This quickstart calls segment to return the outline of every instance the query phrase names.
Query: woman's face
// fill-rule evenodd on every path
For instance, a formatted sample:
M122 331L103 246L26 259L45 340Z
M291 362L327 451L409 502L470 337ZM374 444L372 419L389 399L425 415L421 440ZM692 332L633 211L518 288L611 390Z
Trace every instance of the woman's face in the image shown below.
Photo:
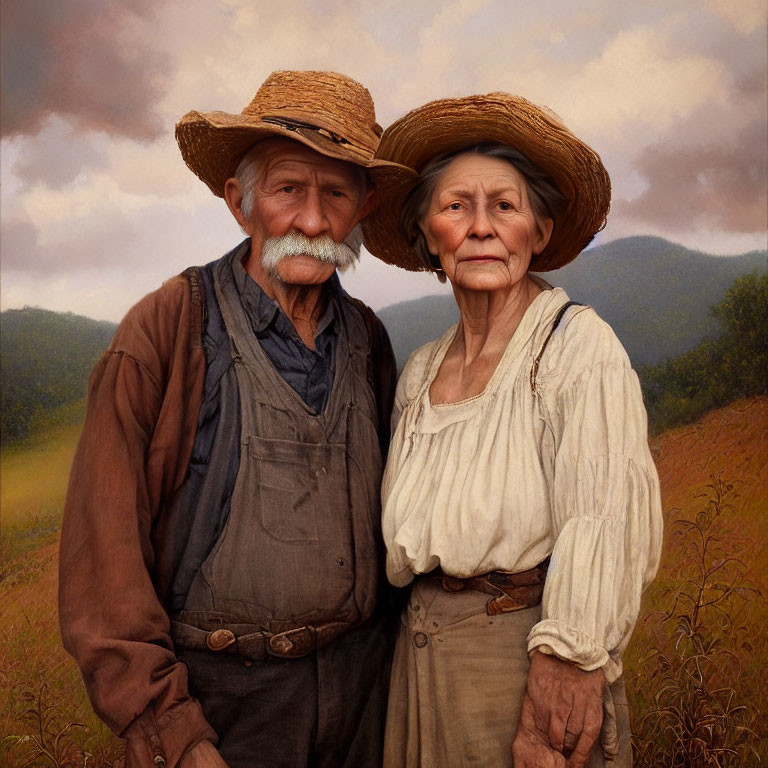
M546 246L552 231L552 219L545 219L541 228L537 225L529 202L526 184L521 174L505 160L471 153L456 157L444 170L438 179L426 213L419 223L431 253L438 255L444 272L452 284L469 290L492 291L509 288L521 281L528 271L532 255L539 252Z

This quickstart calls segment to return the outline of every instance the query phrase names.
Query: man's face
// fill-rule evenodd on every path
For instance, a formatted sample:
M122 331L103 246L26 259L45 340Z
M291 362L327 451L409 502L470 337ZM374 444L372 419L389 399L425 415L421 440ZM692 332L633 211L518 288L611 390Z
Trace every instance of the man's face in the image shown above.
M327 236L337 243L344 241L354 227L371 209L372 190L368 189L363 171L355 165L324 156L300 143L288 139L274 138L259 142L252 208L248 216L237 217L246 233L252 237L252 257L261 256L265 240L296 232L309 238ZM273 270L281 282L293 284L318 284L326 281L333 273L335 266L299 252L281 258Z

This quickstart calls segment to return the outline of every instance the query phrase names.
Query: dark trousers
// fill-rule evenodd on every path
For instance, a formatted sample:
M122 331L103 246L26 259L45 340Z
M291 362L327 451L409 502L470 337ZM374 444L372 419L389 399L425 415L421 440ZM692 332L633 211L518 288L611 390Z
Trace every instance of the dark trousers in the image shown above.
M181 650L178 657L188 666L190 691L200 702L205 716L219 736L218 750L230 768L378 768L381 764L393 638L392 621L377 620L342 635L328 646L300 659L282 659L271 657L263 661L247 661L235 655L203 651Z

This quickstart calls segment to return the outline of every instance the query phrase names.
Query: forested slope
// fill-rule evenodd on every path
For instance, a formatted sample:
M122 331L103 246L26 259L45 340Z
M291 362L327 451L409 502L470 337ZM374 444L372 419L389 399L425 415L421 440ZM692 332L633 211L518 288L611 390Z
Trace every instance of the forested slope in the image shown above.
M4 444L25 437L36 418L66 403L82 398L85 394L89 374L95 363L107 346L115 330L116 325L69 313L59 313L43 309L27 308L3 311L0 315L0 360L2 423L2 440Z

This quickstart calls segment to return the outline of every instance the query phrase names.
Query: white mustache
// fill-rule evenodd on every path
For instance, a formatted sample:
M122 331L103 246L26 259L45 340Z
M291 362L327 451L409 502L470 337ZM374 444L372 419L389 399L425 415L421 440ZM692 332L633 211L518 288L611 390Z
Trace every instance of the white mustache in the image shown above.
M262 266L276 277L276 268L280 261L287 257L301 254L315 258L324 263L334 264L340 272L344 272L360 258L360 251L362 244L362 229L358 223L341 244L336 242L326 234L315 237L308 237L300 233L290 233L278 237L268 238L263 245L262 254Z

